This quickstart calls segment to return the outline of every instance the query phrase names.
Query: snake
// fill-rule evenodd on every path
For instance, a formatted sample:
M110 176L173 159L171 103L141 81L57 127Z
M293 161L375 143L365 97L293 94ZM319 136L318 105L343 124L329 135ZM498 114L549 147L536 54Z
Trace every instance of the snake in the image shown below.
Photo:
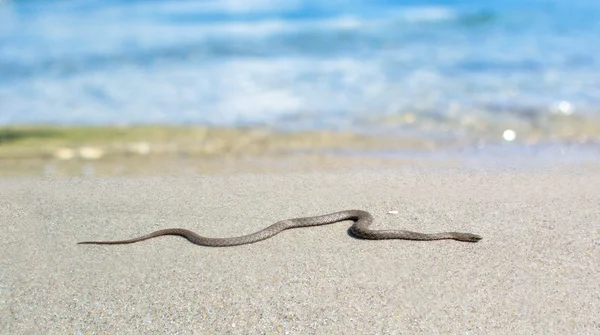
M483 238L478 235L458 232L448 232L427 234L403 230L374 230L368 229L374 220L372 215L368 212L360 210L346 210L319 216L303 217L279 221L264 229L254 233L238 237L224 238L212 238L201 236L190 230L179 228L174 228L159 230L131 239L111 241L89 241L81 242L77 244L90 244L105 245L128 244L166 235L174 235L184 237L192 243L198 245L210 247L220 247L235 246L253 243L267 239L286 229L324 225L349 220L354 221L348 232L353 236L362 239L375 240L396 239L405 240L426 241L450 239L465 242L477 242Z

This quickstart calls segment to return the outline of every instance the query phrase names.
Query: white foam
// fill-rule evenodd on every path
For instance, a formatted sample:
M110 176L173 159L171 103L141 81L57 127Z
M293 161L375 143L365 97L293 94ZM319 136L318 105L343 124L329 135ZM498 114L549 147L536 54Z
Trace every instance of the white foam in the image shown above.
M409 22L418 22L439 21L450 20L455 19L457 15L455 11L447 7L441 6L414 6L412 7L403 7L399 8L396 12L398 16L403 18Z
M353 110L372 106L373 102L368 99L375 94L363 88L365 82L377 83L384 78L382 71L376 63L348 59L334 60L313 60L289 58L276 60L244 59L194 66L189 64L165 66L153 71L130 67L99 71L63 78L42 78L4 88L0 93L0 97L10 116L4 123L16 122L63 121L70 123L86 120L93 122L123 123L138 122L183 122L188 121L224 124L239 122L266 122L303 111L326 111ZM313 78L318 75L322 80L301 80L306 76Z

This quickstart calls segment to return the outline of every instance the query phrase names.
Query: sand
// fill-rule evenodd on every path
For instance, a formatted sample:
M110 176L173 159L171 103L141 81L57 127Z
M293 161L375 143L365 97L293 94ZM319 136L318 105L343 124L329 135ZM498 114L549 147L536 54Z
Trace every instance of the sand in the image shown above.
M539 169L379 168L313 173L276 173L178 177L23 179L0 179L0 334L445 334L600 334L600 170L598 166ZM458 242L368 241L354 239L346 234L350 222L288 231L256 244L227 248L198 247L179 237L164 237L124 246L82 246L75 243L82 240L127 238L165 227L186 227L207 236L234 236L255 231L284 218L322 214L345 209L368 209L377 218L375 228L404 229L427 232L458 231L477 233L485 238L476 244Z

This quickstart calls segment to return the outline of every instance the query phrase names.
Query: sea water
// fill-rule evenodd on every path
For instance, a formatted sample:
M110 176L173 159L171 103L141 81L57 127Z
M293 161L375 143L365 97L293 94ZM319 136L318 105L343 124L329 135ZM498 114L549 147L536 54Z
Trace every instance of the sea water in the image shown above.
M205 0L0 0L0 124L202 124L231 126L266 125L287 129L349 129L370 131L415 132L433 137L445 132L457 136L471 132L484 134L498 124L552 138L556 132L572 134L593 133L600 111L600 0L481 0L395 1Z

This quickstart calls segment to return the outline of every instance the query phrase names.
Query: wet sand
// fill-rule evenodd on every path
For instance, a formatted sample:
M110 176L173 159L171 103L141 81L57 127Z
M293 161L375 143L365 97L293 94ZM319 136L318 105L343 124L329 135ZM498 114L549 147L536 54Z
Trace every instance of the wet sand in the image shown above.
M163 126L149 126L64 127L36 126L0 127L0 178L13 177L36 177L101 176L105 177L182 175L216 173L224 174L246 172L281 171L280 166L290 160L294 161L291 165L310 170L328 165L327 156L335 155L337 160L343 159L339 154L387 151L417 151L432 152L440 149L465 145L465 140L434 139L397 135L369 135L346 131L334 131L314 130L287 132L266 127L247 127ZM365 155L360 154L360 160L364 161Z
M14 334L116 333L223 334L402 334L523 334L528 333L587 334L600 333L600 286L600 167L570 167L537 170L499 169L487 170L441 167L389 167L348 169L334 172L297 172L176 177L19 179L0 179L0 332ZM377 219L374 228L415 230L424 232L461 231L479 234L484 239L476 244L458 242L366 241L350 237L347 232L350 222L286 231L270 239L255 244L228 248L199 247L177 237L163 237L131 245L113 246L76 245L83 240L128 238L166 227L186 227L206 236L223 237L251 233L284 218L323 214L344 209L368 209Z
M502 139L502 127L487 130L476 136L448 136L438 132L436 136L418 135L403 131L394 132L382 130L370 132L311 130L287 132L269 127L241 127L171 126L150 125L146 126L67 127L52 126L20 126L0 127L0 178L29 177L62 177L85 176L111 177L166 176L182 176L212 174L332 171L347 167L414 166L463 166L470 167L540 165L583 163L600 164L600 133L590 129L567 136L561 132L543 135L533 132L517 132L513 141Z

